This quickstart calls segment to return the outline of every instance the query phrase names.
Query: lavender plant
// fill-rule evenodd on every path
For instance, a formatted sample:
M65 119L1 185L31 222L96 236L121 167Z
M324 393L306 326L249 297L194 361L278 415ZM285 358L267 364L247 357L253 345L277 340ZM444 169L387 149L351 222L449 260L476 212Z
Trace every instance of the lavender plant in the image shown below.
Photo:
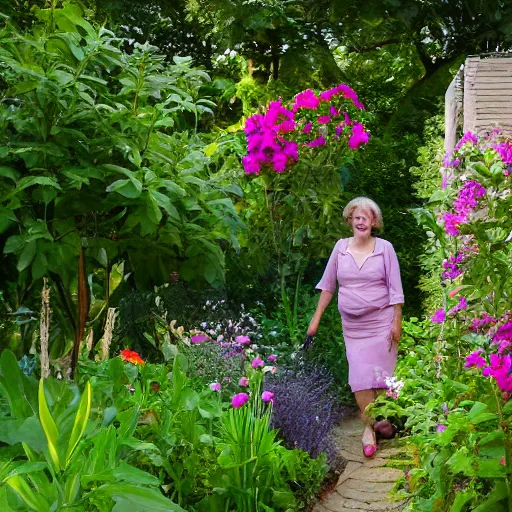
M264 388L273 392L275 397L272 418L272 428L278 428L286 445L291 448L300 448L308 452L312 457L316 457L324 451L327 455L327 459L331 467L336 461L336 449L333 440L330 435L334 425L343 417L343 409L337 397L334 378L323 366L305 362L301 356L295 360L298 364L281 369L277 375L267 375Z

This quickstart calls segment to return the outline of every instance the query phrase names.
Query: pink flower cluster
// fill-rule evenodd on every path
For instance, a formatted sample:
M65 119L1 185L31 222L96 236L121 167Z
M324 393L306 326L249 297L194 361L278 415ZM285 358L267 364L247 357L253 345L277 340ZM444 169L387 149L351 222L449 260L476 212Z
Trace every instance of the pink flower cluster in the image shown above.
M461 296L458 303L452 308L448 311L448 316L452 316L456 315L459 311L468 309L467 308L467 299L463 296Z
M462 187L457 198L453 204L454 212L446 212L444 215L445 230L448 235L455 236L459 234L459 228L461 224L466 224L469 220L469 216L478 204L478 200L486 194L486 190L481 184L474 180L468 180Z
M318 95L312 90L308 89L296 95L291 108L286 108L280 100L271 102L265 114L257 114L247 119L244 130L246 134L248 154L243 157L243 165L247 174L258 174L262 168L271 167L276 172L281 173L299 160L299 148L316 148L327 144L328 125L335 123L333 140L338 140L343 133L347 134L349 148L354 150L367 143L370 137L360 122L352 121L347 113L341 107L340 102L345 99L350 100L356 108L364 110L364 106L359 100L356 93L344 83L323 92ZM332 100L337 104L329 104Z
M461 251L456 254L451 256L446 260L443 263L444 272L442 274L442 279L454 279L460 275L463 274L463 270L458 267L465 260L465 256Z
M464 134L464 135L459 141L456 146L455 145L454 152L455 152L459 151L464 145L469 143L470 144L474 146L478 145L478 137L470 131L469 131Z
M510 140L507 140L493 146L493 147L498 153L500 157L503 162L507 167L504 171L505 176L510 176L512 173L512 144Z
M271 102L268 111L263 115L257 114L247 119L244 130L247 136L248 155L243 158L243 164L247 174L258 173L263 165L272 165L274 170L280 173L284 171L290 161L296 162L298 158L297 143L292 141L285 140L283 135L295 130L296 125L293 112L283 107L281 101Z
M512 355L508 354L506 355L490 354L489 359L489 363L482 355L482 350L478 350L466 356L466 362L465 367L470 368L474 367L479 368L483 368L482 373L483 377L491 377L495 379L498 386L501 391L508 392L512 391Z

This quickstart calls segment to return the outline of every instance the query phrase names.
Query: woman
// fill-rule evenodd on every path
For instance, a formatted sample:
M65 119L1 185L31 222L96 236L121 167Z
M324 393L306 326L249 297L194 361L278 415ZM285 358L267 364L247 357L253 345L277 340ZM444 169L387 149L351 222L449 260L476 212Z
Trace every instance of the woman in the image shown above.
M365 414L365 407L374 400L378 390L385 388L385 379L393 375L397 358L397 347L401 335L402 307L404 301L398 261L392 245L388 241L372 236L372 229L382 229L382 216L380 208L372 199L359 197L349 202L343 212L344 221L352 227L353 237L337 241L327 264L324 274L316 288L322 290L317 307L307 331L311 337L316 334L323 312L331 300L338 284L338 307L341 317L349 369L349 384L355 396L365 426L362 438L364 456L371 457L377 450L375 433L370 420Z

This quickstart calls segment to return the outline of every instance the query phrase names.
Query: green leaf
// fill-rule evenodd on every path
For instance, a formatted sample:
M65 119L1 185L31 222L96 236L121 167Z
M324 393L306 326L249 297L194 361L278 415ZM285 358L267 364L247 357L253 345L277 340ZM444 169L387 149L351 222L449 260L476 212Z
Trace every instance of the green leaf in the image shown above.
M16 183L19 177L19 173L13 168L12 167L0 166L0 177L5 177L10 179Z
M506 477L506 468L500 464L499 459L479 460L476 472L476 476L483 478L502 478Z
M151 192L147 195L146 208L146 212L149 220L155 224L159 224L162 218L162 213L159 206L157 201Z
M6 482L12 489L16 491L26 504L33 510L37 512L50 512L50 507L44 497L29 486L23 477L17 475L7 479Z
M48 407L44 391L44 382L42 378L39 383L39 390L38 394L39 402L39 418L47 440L49 453L57 471L59 471L61 467L58 454L58 448L59 435L57 427Z
M133 179L127 179L125 180L118 180L114 182L106 188L106 192L116 192L120 194L125 197L132 199L137 198L141 195L142 191L142 185L139 180Z
M4 254L17 253L21 251L25 246L25 241L23 237L18 235L14 235L9 237L6 242L4 248Z
M84 391L81 398L77 413L76 414L73 428L68 445L68 447L65 458L65 467L67 467L69 463L74 450L84 433L90 413L92 400L92 391L90 381L87 381Z
M17 269L20 273L27 268L32 262L36 254L37 248L37 244L35 240L27 242L19 258L17 265Z
M475 470L473 464L475 459L469 453L467 447L462 447L452 455L452 457L448 460L446 464L450 467L454 474L461 473L466 476L475 476Z
M180 221L180 216L178 211L172 203L169 197L157 191L151 190L150 193L157 203L159 207L163 208L170 217L176 220Z
M473 499L476 495L474 491L470 490L462 492L458 492L454 501L449 511L450 512L461 512L466 504Z

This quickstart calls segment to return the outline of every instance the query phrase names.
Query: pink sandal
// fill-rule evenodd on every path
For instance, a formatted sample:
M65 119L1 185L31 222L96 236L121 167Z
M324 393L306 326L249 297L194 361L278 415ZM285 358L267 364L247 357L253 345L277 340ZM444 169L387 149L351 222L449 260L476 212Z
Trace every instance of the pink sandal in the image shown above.
M377 449L377 444L376 439L375 432L373 432L373 444L368 444L362 443L363 447L363 453L365 457L369 458L373 456L376 453Z

